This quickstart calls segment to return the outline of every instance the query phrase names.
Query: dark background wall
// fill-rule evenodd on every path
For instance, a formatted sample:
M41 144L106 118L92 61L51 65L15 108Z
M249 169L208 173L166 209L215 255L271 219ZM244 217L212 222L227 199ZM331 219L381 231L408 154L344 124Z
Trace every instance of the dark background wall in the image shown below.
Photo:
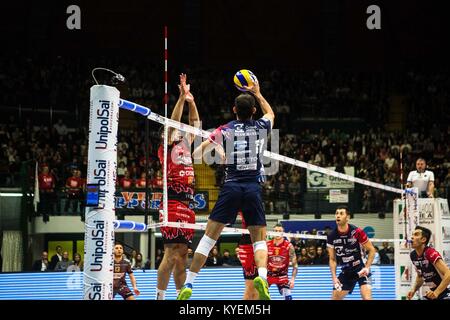
M419 67L440 67L447 63L449 50L445 48L449 35L443 1L352 1L348 0L290 1L209 1L205 0L127 1L77 1L53 0L49 1L8 1L1 4L0 34L3 52L12 54L18 50L32 54L37 53L75 55L126 55L130 56L141 55L155 60L162 59L163 45L163 25L169 26L170 57L174 63L194 62L221 67L230 63L244 65L253 64L298 67L305 69L323 68L334 69L383 70L412 62ZM82 30L73 31L66 29L66 7L72 3L81 6ZM370 30L366 29L367 7L375 3L381 7L382 30Z

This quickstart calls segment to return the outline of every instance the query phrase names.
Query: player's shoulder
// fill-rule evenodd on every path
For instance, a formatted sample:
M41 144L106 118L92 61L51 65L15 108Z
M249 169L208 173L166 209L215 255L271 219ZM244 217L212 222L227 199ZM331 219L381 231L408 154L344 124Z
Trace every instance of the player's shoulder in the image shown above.
M362 229L359 227L355 225L351 224L349 224L349 229L352 234L363 233L364 233L363 229Z
M336 238L338 234L337 228L332 229L329 233L328 232L327 238L330 239Z
M284 242L284 244L287 249L290 249L292 246L292 248L294 247L292 243L287 239L285 239Z
M416 250L412 250L410 253L410 259L413 261L417 259L417 254Z
M271 120L263 116L263 117L260 118L256 120L254 120L255 124L259 127L263 129L266 129L270 127L271 121Z
M439 258L441 257L438 251L435 249L431 247L425 247L424 254L425 258L433 263Z

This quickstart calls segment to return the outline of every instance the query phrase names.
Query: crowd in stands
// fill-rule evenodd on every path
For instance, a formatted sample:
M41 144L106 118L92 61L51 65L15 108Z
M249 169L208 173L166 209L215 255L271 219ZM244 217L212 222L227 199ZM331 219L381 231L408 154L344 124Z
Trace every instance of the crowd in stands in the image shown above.
M254 70L260 79L262 91L273 106L277 115L275 128L281 128L279 148L281 154L324 167L334 167L336 171L344 172L345 167L354 167L355 176L395 187L400 187L400 173L399 152L403 152L403 173L413 169L415 157L424 156L435 175L435 196L449 198L450 186L450 128L449 113L444 110L448 104L450 81L446 73L427 74L413 71L381 74L359 72L335 72L268 69ZM39 162L40 211L46 213L82 212L87 164L87 116L80 124L57 118L49 124L44 124L31 116L26 117L17 112L0 120L0 186L21 186L20 172L25 170L31 181L34 177L34 162ZM0 106L46 108L88 115L89 87L93 84L90 74L92 67L100 64L108 66L126 76L128 82L120 87L121 96L150 107L157 112L162 112L162 83L158 65L141 59L121 58L103 58L99 60L61 57L26 57L18 55L15 59L0 58ZM157 157L158 137L157 128L151 128L149 170L145 171L145 147L143 126L138 124L135 129L119 128L117 186L121 188L160 188L162 184L162 171ZM205 67L179 69L186 72L205 128L216 127L232 118L230 108L237 93L230 81L235 70L211 70ZM268 177L264 189L267 212L302 212L303 196L307 190L307 178L305 170L281 163L278 173ZM376 189L354 185L360 202L360 211L388 211L392 205L392 195ZM393 93L406 96L407 131L390 133L384 126L389 116L389 99ZM332 129L309 129L298 126L299 117L360 118L365 122L363 128L341 128L338 121ZM169 106L173 106L177 98L176 82L171 81ZM223 183L223 167L215 165L218 187ZM110 75L100 73L96 76L100 81L109 79ZM177 79L175 69L169 79Z
M49 261L48 256L48 252L44 250L41 254L41 258L33 262L31 269L33 271L50 272L48 271L63 272L76 272L83 271L83 262L79 253L74 253L73 260L69 259L69 255L68 251L63 250L62 246L56 246L56 252Z

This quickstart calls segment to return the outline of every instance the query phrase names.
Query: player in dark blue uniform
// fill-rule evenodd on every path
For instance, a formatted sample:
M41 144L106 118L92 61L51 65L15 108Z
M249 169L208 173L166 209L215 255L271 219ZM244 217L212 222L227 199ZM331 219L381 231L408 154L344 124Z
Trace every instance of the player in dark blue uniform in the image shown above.
M337 227L327 237L327 244L329 256L329 265L331 270L334 287L332 297L333 300L341 300L349 293L351 294L356 284L359 283L362 298L365 300L371 300L370 268L375 255L375 249L363 230L353 225L349 224L350 214L347 207L342 206L337 208L335 215ZM362 248L368 252L368 257L365 265L362 259ZM336 277L336 269L337 265L341 265L341 273Z
M429 229L419 226L417 226L412 236L412 247L414 250L410 252L410 257L417 271L416 283L408 293L407 298L411 300L417 290L424 285L427 287L424 298L427 299L450 300L450 291L448 287L450 284L450 268L446 265L438 251L428 246L431 235L431 231Z
M257 83L248 89L252 94L242 94L237 97L233 109L237 119L220 127L213 132L207 141L203 142L193 153L194 159L202 156L204 151L210 144L224 152L226 164L225 174L225 182L222 188L217 201L209 217L205 232L195 252L193 260L183 288L178 296L179 300L189 299L192 293L192 285L196 276L205 262L210 251L215 244L226 224L234 222L238 212L242 211L253 244L255 261L259 276L254 279L254 284L259 294L259 299L270 300L267 281L267 263L266 222L261 193L264 176L262 161L262 156L268 136L272 128L275 116L271 107L260 92L259 84ZM256 111L256 100L260 106L264 115L259 120L252 120L253 115Z

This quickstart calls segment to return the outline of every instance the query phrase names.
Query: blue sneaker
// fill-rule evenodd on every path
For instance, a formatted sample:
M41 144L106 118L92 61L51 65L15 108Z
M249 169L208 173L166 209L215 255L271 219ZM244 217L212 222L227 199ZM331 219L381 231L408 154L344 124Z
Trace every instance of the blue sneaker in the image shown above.
M259 295L259 300L271 300L270 294L269 293L269 289L267 280L262 278L263 277L258 276L253 280L254 286L257 291Z
M191 297L192 293L192 289L193 287L191 283L186 283L181 289L177 297L177 300L187 300Z

